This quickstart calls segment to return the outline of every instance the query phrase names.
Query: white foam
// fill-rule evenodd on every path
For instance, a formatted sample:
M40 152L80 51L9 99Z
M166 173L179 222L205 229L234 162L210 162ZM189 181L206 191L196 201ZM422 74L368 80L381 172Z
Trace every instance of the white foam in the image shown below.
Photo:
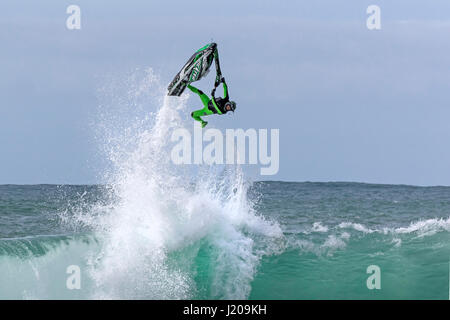
M345 229L350 229L350 228L360 232L367 233L372 233L376 231L368 228L363 225L358 223L347 222L343 222L338 225L338 228Z
M421 220L411 223L408 227L401 227L393 229L393 232L397 234L405 234L416 233L420 237L433 235L439 232L446 231L450 231L450 218L446 219L441 218L437 219L433 219Z
M346 243L342 237L339 237L335 235L329 235L325 242L321 245L321 248L325 250L328 256L332 256L335 251L344 249L346 247Z
M328 227L326 226L324 226L320 223L322 222L315 222L314 221L313 226L311 230L314 232L326 232L328 231Z
M347 247L347 243L351 236L345 232L339 235L332 234L327 237L322 243L315 242L308 240L297 239L287 238L287 246L291 248L299 249L299 254L311 253L318 256L333 256L336 251L343 250Z
M349 222L344 222L339 224L337 228L346 229L353 229L360 232L367 234L377 232L386 235L391 234L395 235L410 234L415 234L420 237L430 236L440 232L446 232L450 231L450 217L446 219L442 218L427 219L425 220L419 220L411 223L406 227L398 227L396 228L386 227L379 229L372 229L368 228L361 224ZM401 246L402 240L399 238L394 238L393 241L395 248Z

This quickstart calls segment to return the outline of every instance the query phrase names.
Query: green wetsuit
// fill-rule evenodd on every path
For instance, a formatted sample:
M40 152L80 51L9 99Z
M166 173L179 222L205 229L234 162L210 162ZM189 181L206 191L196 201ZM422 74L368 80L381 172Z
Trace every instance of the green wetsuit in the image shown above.
M198 94L204 106L204 108L195 111L191 113L191 117L197 121L201 122L202 128L206 126L207 122L200 118L201 116L205 116L213 114L223 114L227 112L224 109L224 105L229 99L228 94L228 90L227 86L225 82L223 82L224 94L224 98L215 98L214 95L210 99L207 95L197 88L191 85L186 86L194 93Z

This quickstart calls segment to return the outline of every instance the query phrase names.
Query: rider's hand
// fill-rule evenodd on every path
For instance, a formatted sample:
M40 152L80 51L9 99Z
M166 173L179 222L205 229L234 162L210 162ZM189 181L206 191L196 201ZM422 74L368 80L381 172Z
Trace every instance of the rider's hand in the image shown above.
M220 82L225 83L225 78L223 77L221 77Z

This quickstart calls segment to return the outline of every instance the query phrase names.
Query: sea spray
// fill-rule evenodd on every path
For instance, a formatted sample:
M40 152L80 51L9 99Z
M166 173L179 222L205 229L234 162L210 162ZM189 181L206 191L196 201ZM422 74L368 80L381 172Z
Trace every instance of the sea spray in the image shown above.
M226 168L215 176L210 169L207 176L191 170L182 170L170 162L170 132L184 125L183 116L188 113L185 109L186 99L167 97L151 70L147 70L144 77L138 80L133 73L133 81L127 80L129 99L111 100L111 110L106 110L107 115L102 115L102 121L109 121L112 110L131 107L125 101L133 101L133 109L125 120L121 115L120 121L128 123L128 127L104 122L99 125L104 144L113 144L105 148L112 165L105 176L115 199L110 211L93 219L91 226L102 244L99 256L91 256L89 273L95 283L92 298L135 298L180 299L201 297L201 292L207 292L212 297L230 299L245 299L250 293L251 283L262 255L269 254L264 243L283 236L277 223L268 221L254 212L247 196L247 187L239 167ZM199 273L194 260L177 263L174 252L180 252L196 247L203 252L208 251L207 262L209 269L203 278L206 282L198 283ZM145 110L137 102L148 103L148 112L154 107L153 119L134 113ZM157 90L160 98L141 99L141 95ZM103 102L102 106L107 107L108 103Z

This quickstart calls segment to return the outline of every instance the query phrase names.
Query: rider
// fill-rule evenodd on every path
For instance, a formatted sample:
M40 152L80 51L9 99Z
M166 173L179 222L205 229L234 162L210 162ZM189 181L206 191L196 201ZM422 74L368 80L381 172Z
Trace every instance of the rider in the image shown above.
M192 118L201 123L202 129L209 123L200 118L201 116L205 116L213 114L224 114L230 111L235 111L236 105L234 101L229 101L228 89L224 77L221 77L219 82L216 81L215 86L211 93L212 98L210 99L207 95L197 88L191 85L187 86L191 91L199 95L202 102L204 106L204 108L195 111L191 113ZM221 97L215 98L215 91L217 87L221 83L223 83L224 92L224 96L222 99Z

